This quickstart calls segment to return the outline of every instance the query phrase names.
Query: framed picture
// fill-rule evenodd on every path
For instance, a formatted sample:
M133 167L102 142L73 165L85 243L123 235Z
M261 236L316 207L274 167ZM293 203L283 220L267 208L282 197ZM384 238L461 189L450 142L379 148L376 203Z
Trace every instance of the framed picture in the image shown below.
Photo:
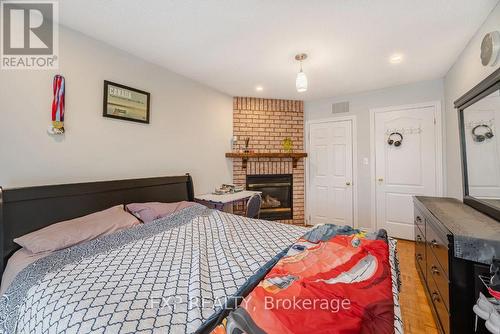
M103 116L113 118L149 124L150 120L150 93L105 80L104 87Z

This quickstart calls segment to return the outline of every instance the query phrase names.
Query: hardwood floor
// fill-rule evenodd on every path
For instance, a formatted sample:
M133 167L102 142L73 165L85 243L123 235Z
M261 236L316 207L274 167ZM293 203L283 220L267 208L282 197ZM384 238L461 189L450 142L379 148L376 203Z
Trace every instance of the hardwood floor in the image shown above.
M434 321L429 304L426 298L424 287L421 283L415 266L414 255L414 241L398 240L398 246L397 246L399 258L402 283L400 295L400 301L404 326L404 330L406 334L439 334Z

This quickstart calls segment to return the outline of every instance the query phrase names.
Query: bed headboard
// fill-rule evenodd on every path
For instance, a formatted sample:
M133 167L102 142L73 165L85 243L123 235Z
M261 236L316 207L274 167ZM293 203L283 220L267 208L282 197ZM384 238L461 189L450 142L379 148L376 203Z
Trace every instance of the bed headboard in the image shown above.
M194 201L193 183L190 174L182 176L174 176L82 183L31 187L10 189L0 189L0 278L8 259L20 246L14 243L13 239L57 222L79 217L117 205L135 202L147 202L156 201L161 202Z

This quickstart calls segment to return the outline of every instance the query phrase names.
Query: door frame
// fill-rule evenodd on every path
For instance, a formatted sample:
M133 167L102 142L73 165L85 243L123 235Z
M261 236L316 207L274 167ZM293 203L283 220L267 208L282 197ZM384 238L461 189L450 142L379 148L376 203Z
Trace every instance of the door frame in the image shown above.
M396 111L400 110L430 107L434 107L436 112L435 117L436 140L435 144L436 154L436 196L443 197L444 189L444 182L445 178L443 164L444 160L443 151L443 126L441 104L440 100L420 103L369 109L370 115L370 160L371 158L370 173L371 201L371 226L373 230L377 230L376 211L376 165L375 142L375 118L376 114L391 111Z
M353 189L353 224L354 228L359 228L358 215L358 168L357 163L358 159L357 154L357 119L356 115L352 115L348 116L340 116L332 117L316 120L310 120L306 121L306 129L305 144L306 152L310 152L310 124L316 124L346 121L351 121L352 127L352 176L351 185ZM305 194L305 219L306 223L310 223L310 214L309 210L310 206L308 192L309 194L310 180L310 161L308 158L305 167L306 186L304 190Z

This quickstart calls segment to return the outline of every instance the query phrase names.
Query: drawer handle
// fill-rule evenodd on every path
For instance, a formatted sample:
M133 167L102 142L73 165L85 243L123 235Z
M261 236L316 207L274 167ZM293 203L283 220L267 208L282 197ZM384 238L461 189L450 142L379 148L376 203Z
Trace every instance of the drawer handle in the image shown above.
M440 273L439 269L435 266L434 265L431 267L431 271L433 275L440 275Z
M417 254L416 258L418 258L416 259L420 261L424 258L423 257L421 254Z
M431 246L435 248L437 248L439 246L437 241L434 239L431 241Z
M437 292L433 292L432 295L432 300L436 302L440 302L440 298L438 293Z
M422 241L422 237L419 235L417 235L416 240L418 241Z

